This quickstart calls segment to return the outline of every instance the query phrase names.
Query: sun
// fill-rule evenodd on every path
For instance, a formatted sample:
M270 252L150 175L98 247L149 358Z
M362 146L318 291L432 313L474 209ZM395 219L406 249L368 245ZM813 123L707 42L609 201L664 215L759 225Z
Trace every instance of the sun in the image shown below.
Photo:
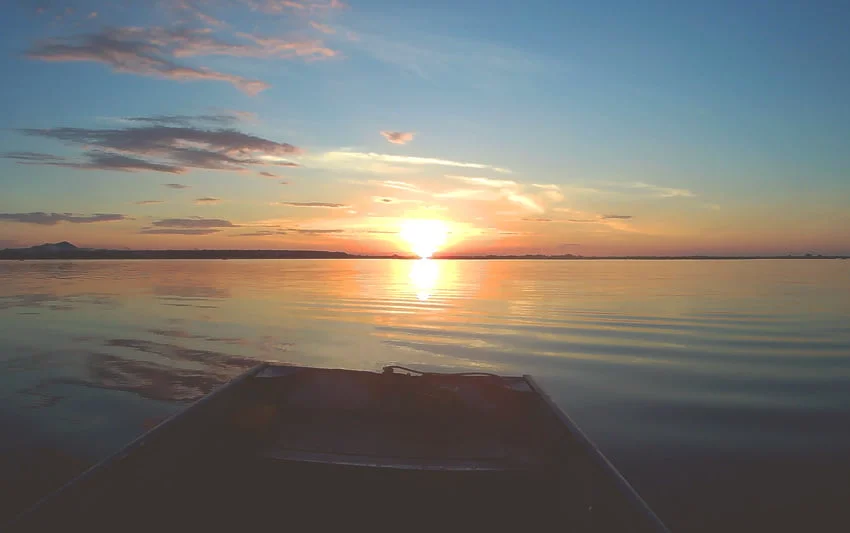
M409 245L412 252L422 258L426 258L430 257L446 242L449 232L448 226L443 221L437 220L423 220L407 220L402 223L400 233L400 237Z

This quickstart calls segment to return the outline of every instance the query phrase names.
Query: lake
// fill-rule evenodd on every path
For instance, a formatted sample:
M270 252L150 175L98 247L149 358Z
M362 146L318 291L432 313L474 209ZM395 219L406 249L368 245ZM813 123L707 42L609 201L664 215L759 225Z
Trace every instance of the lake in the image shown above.
M13 512L259 360L376 370L391 362L432 370L475 370L512 374L532 373L632 483L674 532L850 530L850 260L609 261L199 260L0 262L0 518Z

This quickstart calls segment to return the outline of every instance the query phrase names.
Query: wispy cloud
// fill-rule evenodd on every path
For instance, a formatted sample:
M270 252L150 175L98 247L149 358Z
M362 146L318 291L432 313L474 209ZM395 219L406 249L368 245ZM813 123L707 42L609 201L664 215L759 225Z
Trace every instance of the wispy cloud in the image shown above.
M404 37L395 38L383 32L358 31L356 40L351 41L353 47L379 61L426 79L432 79L442 76L453 76L453 81L457 82L457 73L462 73L477 81L495 82L502 76L525 76L552 71L561 67L559 63L502 45L465 38L454 38L443 33L433 34L406 28ZM380 20L377 14L371 19L376 26L393 24L391 19Z
M293 207L306 208L326 208L335 209L350 208L350 205L336 203L320 202L277 202L272 205L277 205Z
M315 21L310 21L310 26L319 31L326 34L335 34L337 30L325 24L319 23Z
M154 162L120 154L98 150L94 150L82 154L86 161L76 161L60 158L53 160L46 160L36 163L25 163L91 170L108 170L127 172L150 171L177 174L185 173L186 168L169 164Z
M385 131L380 131L381 135L383 136L391 143L404 145L413 140L414 136L413 132Z
M433 196L440 198L448 198L480 200L493 200L504 199L519 205L525 209L538 213L544 212L545 208L541 201L533 196L524 192L522 185L515 181L485 177L460 176L456 175L446 175L445 177L463 182L469 186L475 186L479 188L470 188L456 189L437 193ZM562 199L557 197L556 201Z
M0 213L0 221L7 221L40 225L56 225L61 222L65 222L75 224L80 224L121 221L129 219L126 215L120 214L109 214L99 213L91 215L78 215L71 213L60 213L31 212L27 213Z
M357 161L368 161L401 164L404 165L432 165L490 170L502 173L511 173L509 169L497 167L490 165L478 163L454 161L450 160L412 156L407 156L387 154L352 152L337 151L335 152L327 152L321 157L327 161L334 162Z
M510 188L517 187L518 183L512 180L495 179L484 177L473 177L454 175L446 175L445 177L457 180L459 180L472 185L478 185L496 188Z
M147 205L163 203L165 201L161 200L142 200L134 202L134 204L139 205Z
M560 186L553 184L532 184L532 187L543 190L543 195L550 200L554 202L559 202L564 199L564 195L562 194Z
M261 171L257 173L259 174L258 175L265 177L272 178L277 178L278 176L272 173L265 171Z
M631 215L625 215L611 214L607 214L605 215L601 215L600 219L620 219L624 220L628 219L632 219L634 217Z
M283 58L302 57L309 60L313 60L333 57L338 55L337 51L327 47L319 40L296 41L275 37L267 37L244 33L236 33L237 36L253 41L256 45L248 47L241 45L227 45L220 42L214 42L207 50L203 44L198 45L196 49L188 49L182 53L188 55L203 55L211 53L248 57L270 57Z
M245 112L234 111L225 113L213 114L189 115L159 115L147 116L125 117L121 120L137 123L171 126L180 126L184 127L193 126L199 124L205 124L220 127L230 127L244 120L254 114L244 115Z
M288 233L283 230L257 230L257 231L241 233L231 235L231 237L265 237L279 235L285 235Z
M509 192L507 195L507 199L529 210L540 213L545 211L544 207L541 205L534 199L528 196L522 194Z
M393 180L370 180L362 181L352 180L351 183L358 184L362 184L385 187L400 190L417 193L423 193L424 191L417 185L408 182Z
M416 203L414 204L422 203L422 200L414 199L402 199L394 197L380 196L373 196L372 198L373 202L380 204L403 204Z
M541 203L531 195L524 193L522 185L512 180L495 179L477 176L466 176L446 175L447 178L461 181L468 185L480 187L476 189L456 189L434 194L438 198L464 198L474 200L492 200L505 199L536 213L541 213L546 210Z
M17 151L13 152L7 152L3 154L0 157L17 161L21 163L50 163L61 162L65 160L65 158L46 153L23 151Z
M179 189L177 190L190 188L190 186L182 184L176 183L165 183L167 184L163 184L163 186L173 189Z
M287 230L300 234L312 235L329 234L337 234L342 233L346 230L340 229L307 229L295 228L291 228Z
M154 221L151 225L156 227L171 228L184 228L205 229L214 228L239 227L230 221L221 219L208 219L200 217L193 217L189 218L171 218Z
M180 235L191 235L198 236L218 233L222 230L216 229L191 229L169 228L144 228L138 232L144 234Z
M452 189L439 192L433 194L434 198L453 199L463 199L486 200L497 200L503 197L498 191L486 189L459 188L461 189Z
M257 10L267 14L284 14L288 12L308 11L312 12L347 8L347 4L339 0L236 0L239 2L246 4L253 10Z
M552 219L548 218L534 218L528 217L522 219L523 221L536 222L552 222Z
M225 81L250 94L255 94L269 87L268 83L202 67L192 67L175 62L176 53L172 48L176 43L185 42L187 46L201 34L194 30L185 30L182 37L160 28L106 28L99 33L61 38L48 39L37 43L27 52L27 56L34 59L59 62L80 61L97 62L110 66L115 72L130 73L182 81L197 80Z
M55 157L38 161L26 161L27 164L39 164L77 168L104 170L137 171L143 170L179 174L191 168L238 171L243 171L255 165L277 164L287 156L300 153L300 149L290 144L277 142L231 129L221 129L209 130L196 127L155 124L149 126L113 129L59 128L18 130L25 134L54 139L83 146L89 149L84 155L86 161L59 160Z
M216 197L201 197L194 199L194 203L198 205L213 205L221 203L221 199Z
M687 189L663 187L642 182L636 182L626 185L631 188L644 190L653 195L664 198L679 197L696 197L695 193Z

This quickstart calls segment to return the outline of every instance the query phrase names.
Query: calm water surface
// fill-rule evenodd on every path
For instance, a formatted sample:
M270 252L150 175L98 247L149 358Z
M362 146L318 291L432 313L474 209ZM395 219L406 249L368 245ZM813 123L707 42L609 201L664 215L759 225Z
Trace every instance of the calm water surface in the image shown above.
M116 449L163 418L258 361L281 361L332 367L376 369L391 362L439 370L471 369L536 376L675 531L850 531L847 509L850 487L850 261L813 260L753 261L438 261L335 260L229 261L88 261L0 262L0 515L7 514Z

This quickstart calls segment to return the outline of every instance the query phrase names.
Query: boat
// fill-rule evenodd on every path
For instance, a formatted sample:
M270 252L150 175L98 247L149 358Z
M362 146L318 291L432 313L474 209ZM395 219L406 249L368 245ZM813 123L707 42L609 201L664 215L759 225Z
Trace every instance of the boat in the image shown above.
M262 363L152 429L120 451L38 502L0 530L12 532L53 531L326 531L344 528L367 532L430 529L436 531L488 531L492 530L662 533L668 529L618 471L530 376L508 377L485 373L427 373L394 365L377 372Z

